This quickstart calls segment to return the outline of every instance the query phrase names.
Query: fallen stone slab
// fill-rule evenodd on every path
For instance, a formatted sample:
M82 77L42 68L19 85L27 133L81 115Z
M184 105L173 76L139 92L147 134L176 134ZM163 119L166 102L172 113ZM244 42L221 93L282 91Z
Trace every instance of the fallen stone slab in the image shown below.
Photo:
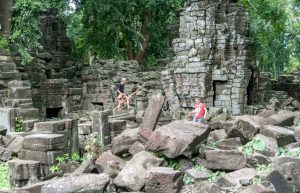
M145 151L145 146L139 142L136 142L130 147L129 152L131 155L134 155L142 151Z
M250 180L254 178L257 174L256 170L252 168L244 168L230 173L228 173L218 179L217 184L221 187L234 187L240 185L240 181L243 180Z
M274 139L277 141L278 146L282 147L291 143L295 142L294 133L295 132L291 130L283 127L276 126L270 125L266 125L268 126L264 126L263 130L261 133L261 134Z
M161 127L154 131L146 145L146 150L157 152L162 152L166 157L170 158L174 158L183 155L187 157L190 157L199 150L200 145L204 143L207 139L210 129L208 125L200 124L189 121L175 121L167 125Z
M244 168L247 162L246 161L246 156L243 152L236 150L220 150L217 149L213 150L206 150L205 153L206 158L207 162L207 168L209 169L218 170L222 170L231 171L238 170Z
M134 129L127 129L125 130L119 135L112 140L112 147L111 152L116 155L121 155L125 153L128 153L129 150L132 145L139 140L138 128Z
M77 192L84 193L102 193L106 190L105 189L109 182L109 176L105 174L83 174L79 176L72 176L66 177L59 179L54 180L47 184L42 187L41 192L42 193L79 193Z
M111 139L112 139L122 133L126 128L126 123L128 123L124 120L109 120L110 133Z
M79 166L80 168L80 164L79 163L74 161L71 161L67 163L59 163L58 165L60 169L64 174L69 173L73 173Z
M205 181L201 182L198 186L197 184L192 190L192 192L207 193L222 193L221 189L220 188L217 184L208 182L209 181Z
M275 193L277 192L269 188L267 188L259 184L255 185L251 185L247 187L239 193Z
M98 173L102 173L107 170L109 169L109 164L115 166L113 170L110 169L110 173L108 173L110 177L114 176L115 177L124 166L125 165L125 161L119 157L115 155L112 154L111 151L105 151L107 152L103 152L96 161L95 164L96 168L98 172Z
M283 164L291 162L289 163L296 163L300 165L300 158L294 157L288 157L282 156L284 157L275 157L273 160L273 166L275 169L280 168Z
M13 151L9 149L2 147L0 147L0 160L3 161L8 161L15 155Z
M234 137L236 138L231 138L220 140L217 144L217 146L219 149L230 150L238 149L238 147L242 146L242 143L240 138L238 137Z
M65 153L62 151L50 151L46 152L36 151L21 149L18 155L19 160L20 159L27 160L33 160L41 162L41 164L52 165L56 163L56 158L59 156L61 156Z
M265 110L261 112L256 115L262 117L264 118L267 118L273 115L277 114L277 112L273 110Z
M269 180L273 185L277 192L278 193L295 193L300 192L300 164L296 162L288 162L283 164L279 167L275 169L267 176L267 180Z
M163 164L163 159L158 158L151 153L144 151L133 156L133 158L129 161L126 164L116 178L113 180L114 184L118 186L126 189L129 191L140 191L145 184L146 180L146 176L147 170L151 167L157 167Z
M105 145L110 144L111 140L110 135L110 129L108 119L109 116L113 114L113 111L111 110L107 110L103 111L92 111L91 113L92 127L92 131L94 132L98 132L101 137L101 143L103 143Z
M155 128L160 116L161 110L163 106L165 100L165 96L164 96L160 94L156 94L158 95L153 95L150 99L147 109L145 111L144 117L140 126L139 133L141 140L147 142L152 134Z
M40 132L46 132L53 133L61 131L65 131L63 130L67 129L66 126L67 122L71 122L73 120L69 119L64 119L66 120L51 121L43 122L39 122L34 124L34 128L33 131Z
M41 177L41 173L40 162L31 160L24 160L14 159L16 160L12 160L8 161L9 169L9 174L10 178L17 180L27 180L31 178L32 177L40 178Z
M52 150L60 150L64 149L64 140L65 138L63 134L35 134L33 135L29 135L25 136L22 144L22 148L27 150L40 151L44 151L44 152Z
M228 135L229 138L239 137L241 140L243 144L244 144L251 140L255 137L255 135L259 133L260 129L260 125L254 121L252 120L250 115L245 115L237 117L236 117L233 123L233 126L226 131Z
M294 122L294 119L297 115L297 113L289 111L287 111L283 110L283 111L278 112L278 114L275 114L267 118L268 122L272 124L269 125L282 126L292 126Z
M227 134L225 130L226 129L219 129L221 130L217 130L211 131L208 137L207 142L209 144L214 142L219 141L223 139L226 139L227 138Z
M95 167L94 163L93 162L94 158L91 158L87 160L80 164L80 166L71 174L74 175L79 175L85 173L91 173L92 171Z
M187 170L186 170L185 174L186 176L191 178L195 180L196 181L203 181L208 180L209 176L209 172L210 171L206 170L199 171L194 168L191 169Z
M20 136L15 136L13 140L8 144L6 148L9 149L15 153L19 153L20 149L21 150L24 139L24 137Z
M263 151L259 152L260 153L266 156L270 157L274 157L276 153L277 151L278 153L279 147L278 149L277 141L275 139L268 137L264 135L259 134L255 136L260 139L265 142L265 147Z
M183 176L181 172L180 171L176 171L171 168L165 167L153 167L148 170L146 175L145 190L148 193L179 193L183 185Z

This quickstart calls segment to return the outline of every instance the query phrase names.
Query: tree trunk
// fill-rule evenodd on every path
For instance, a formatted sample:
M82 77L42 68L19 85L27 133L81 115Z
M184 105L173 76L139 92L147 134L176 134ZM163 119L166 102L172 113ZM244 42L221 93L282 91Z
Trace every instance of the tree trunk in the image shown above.
M13 0L0 0L0 33L9 34L10 34L11 24L11 16L12 12L11 11L13 3Z
M132 43L130 41L126 41L125 43L127 52L127 59L130 60L134 60L134 52L132 47Z
M137 53L136 58L137 62L138 60L139 65L144 65L148 48L149 42L149 33L150 23L148 13L144 12L143 15L142 28L141 32L143 37L141 37L139 41L140 43L140 48Z

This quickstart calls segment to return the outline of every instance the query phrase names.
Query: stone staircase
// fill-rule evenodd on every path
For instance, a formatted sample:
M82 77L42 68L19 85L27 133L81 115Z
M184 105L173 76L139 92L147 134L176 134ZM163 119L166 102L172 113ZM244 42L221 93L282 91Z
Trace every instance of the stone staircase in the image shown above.
M26 136L25 136L22 144L22 148L18 155L18 159L13 160L9 161L10 175L10 179L11 185L17 187L21 187L25 185L33 178L39 180L42 178L44 178L50 174L49 168L57 163L56 157L61 156L67 153L70 154L74 152L78 152L78 132L77 121L70 119L65 119L56 121L40 122L34 124L34 129Z

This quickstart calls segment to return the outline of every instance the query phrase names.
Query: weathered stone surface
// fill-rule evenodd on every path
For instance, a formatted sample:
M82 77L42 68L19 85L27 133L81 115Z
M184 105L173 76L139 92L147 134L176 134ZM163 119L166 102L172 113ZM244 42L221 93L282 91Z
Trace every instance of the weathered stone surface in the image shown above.
M269 188L267 188L263 186L258 184L259 185L253 185L249 186L240 192L241 193L276 193L275 191Z
M221 193L220 187L216 184L208 182L209 181L206 181L202 182L193 189L193 192L200 193Z
M56 160L56 159L58 156L62 156L64 152L62 151L50 151L46 152L36 151L21 149L18 156L20 159L27 160L31 160L40 161L42 165L43 164L50 165L55 164Z
M24 139L24 137L20 136L16 135L18 136L15 136L13 140L7 145L7 149L9 149L13 151L14 153L18 153L21 150Z
M256 115L262 117L264 118L267 118L273 115L277 114L277 112L273 110L265 110L261 112Z
M41 177L41 173L40 162L36 161L28 160L19 160L15 159L15 160L8 161L9 169L9 174L10 178L17 180L27 180L31 178L32 177L37 177L37 178Z
M183 155L187 157L191 157L193 153L197 152L200 146L207 138L210 130L209 126L188 121L175 121L167 125L163 126L158 129L154 131L146 145L146 150L157 152L161 152L169 158L174 158Z
M290 162L282 164L279 168L278 168L274 170L267 176L267 180L269 180L273 185L278 193L296 193L300 191L300 164L295 162Z
M68 121L72 121L70 120L58 120L60 121L55 121L39 122L34 124L34 131L41 132L48 132L52 133L62 131L66 129L66 122Z
M80 168L80 164L79 163L74 161L71 161L67 163L62 163L58 164L59 167L64 174L69 173L73 173L79 166Z
M111 165L113 162L116 167L115 166L115 170L117 173L113 173L109 176L116 176L121 169L124 167L125 163L125 161L119 157L112 154L111 151L105 151L107 152L103 152L96 161L95 164L96 168L99 173L103 173L104 171L108 169L108 163L109 161Z
M102 193L106 190L105 189L109 182L109 177L105 174L83 174L79 176L75 176L65 177L61 179L57 179L43 186L41 190L41 193L75 193L79 192L84 193Z
M134 129L128 129L124 130L121 134L114 138L112 142L112 150L111 148L112 153L116 155L120 155L124 153L127 153L132 145L139 140L138 128Z
M161 110L165 100L165 96L163 96L160 94L156 95L153 95L150 100L149 103L149 104L145 112L143 120L140 126L139 133L140 136L143 141L148 141L152 133L155 128L160 115Z
M195 180L199 180L204 181L208 179L209 177L209 171L205 170L201 171L199 171L193 168L188 170L185 173L186 176L194 179Z
M292 157L275 157L273 160L273 165L275 169L280 168L283 164L291 162L291 163L295 163L300 164L300 158Z
M109 127L108 116L113 115L112 110L107 110L105 111L95 111L91 112L92 124L92 130L93 132L97 132L100 134L101 138L101 142L106 145L110 143L111 139L110 138L110 129Z
M206 150L205 153L206 158L207 162L207 167L208 169L225 170L230 171L242 169L246 164L246 158L245 154L239 151L235 150Z
M221 177L217 182L217 184L221 187L230 187L237 186L240 184L240 180L249 180L253 179L256 175L257 173L255 169L249 168L245 168L229 173L228 173L224 176Z
M278 114L275 114L271 116L268 118L266 119L273 123L269 125L282 126L289 126L293 125L294 119L296 115L296 113L288 111L282 111L278 112Z
M232 149L236 149L241 146L242 146L242 143L240 138L238 137L234 138L230 138L221 140L217 143L217 147L221 149L228 150Z
M140 152L145 150L145 146L139 142L136 142L130 147L129 152L131 155L134 155Z
M89 159L82 163L80 165L72 174L73 175L79 175L83 173L91 173L91 172L95 167L94 163L93 162L93 158Z
M261 152L260 153L266 156L273 157L274 157L279 148L278 149L277 141L275 139L259 134L255 136L257 137L263 141L264 141L265 145L265 149Z
M276 140L278 145L278 146L282 147L291 143L295 142L294 133L295 132L291 130L286 128L277 126L267 125L268 126L264 126L264 128L262 132L260 133L268 137L270 137Z
M171 168L163 167L153 167L148 170L146 176L145 189L147 193L179 193L180 190L183 184L183 176L181 172L180 171L176 171Z
M233 126L227 130L227 133L229 137L240 137L243 143L245 143L251 140L260 130L260 125L259 125L250 118L251 117L247 115L243 115L245 116L238 117L234 122Z
M109 120L110 133L111 139L112 139L118 135L122 133L122 130L123 132L126 128L126 120Z
M27 150L40 151L59 150L65 149L64 148L64 139L65 139L63 134L35 134L33 135L29 135L25 136L23 141L22 148Z
M3 147L0 147L0 160L3 161L7 161L11 159L14 154L15 153L11 150Z
M227 136L226 131L225 133L225 129L219 129L221 130L217 130L211 131L208 137L207 142L209 144L214 142L219 141L226 138Z
M147 170L151 167L156 167L160 166L163 162L163 160L156 157L151 153L143 151L135 155L134 156L130 161L128 161L124 167L118 175L114 180L114 184L118 185L117 186L125 188L130 191L139 191L145 184L145 179Z

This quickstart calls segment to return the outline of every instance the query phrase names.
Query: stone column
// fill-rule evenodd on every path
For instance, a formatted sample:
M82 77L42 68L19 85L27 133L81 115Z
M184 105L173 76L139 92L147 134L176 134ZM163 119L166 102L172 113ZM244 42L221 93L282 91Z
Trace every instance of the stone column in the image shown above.
M107 110L103 111L93 111L91 112L92 124L92 131L94 132L98 132L100 136L101 143L102 143L105 145L109 144L111 139L110 138L110 130L109 126L108 117L109 116L113 114L112 110Z

